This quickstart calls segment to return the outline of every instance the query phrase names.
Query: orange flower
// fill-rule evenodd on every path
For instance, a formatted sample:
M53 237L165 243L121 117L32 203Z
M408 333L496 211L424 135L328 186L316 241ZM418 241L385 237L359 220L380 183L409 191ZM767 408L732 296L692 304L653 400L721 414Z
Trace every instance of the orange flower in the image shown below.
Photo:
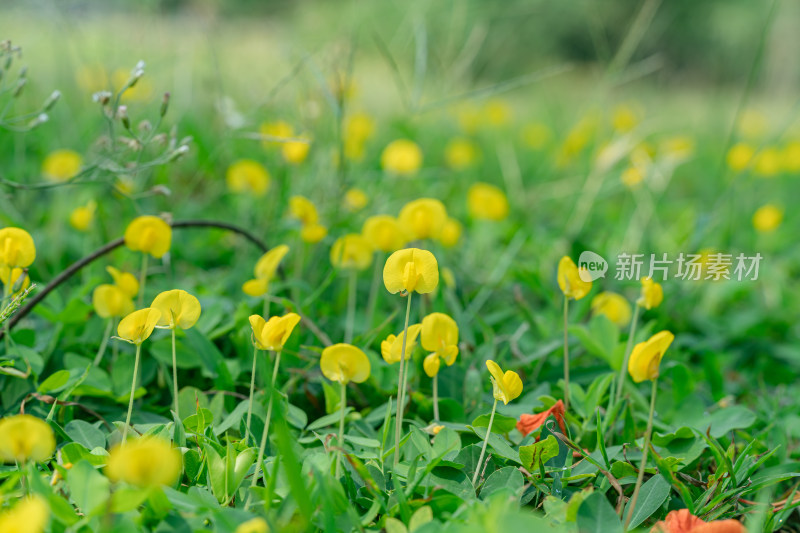
M747 533L745 528L738 520L722 520L706 522L690 513L688 509L680 509L682 510L672 511L666 516L665 520L656 523L650 533Z
M540 413L534 414L522 414L516 426L516 427L524 437L541 427L550 415L554 415L562 433L567 434L564 418L565 414L565 408L562 400L558 400L552 407Z

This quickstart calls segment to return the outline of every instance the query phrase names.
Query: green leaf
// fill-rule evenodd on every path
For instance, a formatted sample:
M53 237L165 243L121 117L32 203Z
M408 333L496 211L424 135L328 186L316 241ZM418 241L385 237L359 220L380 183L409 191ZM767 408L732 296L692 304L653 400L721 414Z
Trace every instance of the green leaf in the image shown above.
M603 493L593 493L586 498L579 507L576 519L578 530L582 533L623 533L623 527L613 508Z
M495 454L503 458L511 461L520 464L520 460L519 453L509 446L503 438L496 434L492 433L489 437L489 443ZM482 441L486 436L486 428L468 426Z
M716 411L704 422L705 427L697 427L704 433L710 424L710 435L714 438L721 438L734 429L745 429L751 427L757 420L755 413L743 406L734 406Z
M409 531L412 533L433 520L433 513L431 508L427 506L423 506L418 509L412 516L409 522Z
M629 529L633 529L650 517L662 506L669 496L670 492L670 484L662 475L655 475L642 484L629 526ZM629 510L627 504L623 516L627 517Z
M43 394L57 391L65 386L69 380L70 376L70 372L67 370L59 370L51 375L39 385L37 389L39 393Z
M76 442L64 444L60 451L64 463L70 463L75 464L84 459L94 466L106 465L108 458L108 452L103 448L96 448L90 452L86 447Z
M206 428L212 424L214 416L210 410L211 409L201 408L196 414L190 415L184 419L183 423L187 432L199 435L204 434Z
M102 513L110 496L110 481L96 470L88 461L81 460L70 468L66 482L69 488L72 501L85 516L91 516Z
M387 533L407 533L408 531L406 527L400 520L391 517L386 519L384 526Z
M543 464L553 458L557 457L559 453L559 443L555 436L551 434L545 439L530 445L520 447L519 452L520 460L522 464L527 470L532 471L538 470L540 461Z
M504 434L508 433L516 427L517 419L496 412L492 425L492 432L495 433ZM473 420L472 425L474 427L487 427L491 416L488 414L482 414Z
M500 469L492 473L487 479L483 485L480 492L481 498L486 498L496 492L502 490L509 490L514 496L518 496L521 492L524 482L522 474L516 467L509 466Z
M90 450L97 448L104 448L106 444L106 440L103 432L88 422L81 420L71 420L63 429L73 441L78 443Z

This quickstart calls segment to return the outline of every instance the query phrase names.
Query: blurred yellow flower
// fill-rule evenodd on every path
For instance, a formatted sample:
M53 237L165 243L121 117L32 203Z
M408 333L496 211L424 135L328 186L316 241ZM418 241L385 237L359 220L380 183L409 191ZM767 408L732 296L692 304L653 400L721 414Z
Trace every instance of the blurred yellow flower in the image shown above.
M134 86L128 88L122 96L122 101L128 102L133 101L143 102L152 98L154 91L153 85L146 77L141 77L136 81ZM115 91L120 91L130 78L131 72L123 67L114 71L111 78L112 84Z
M637 113L631 105L619 105L614 109L611 122L613 129L620 133L626 133L634 129L638 124L640 119Z
M320 361L321 370L324 376L328 379L345 385L351 381L357 383L362 383L370 376L371 366L369 360L362 350L349 344L339 343L325 348L322 353Z
M674 339L674 335L670 332L665 330L651 336L648 340L637 344L633 349L631 353L628 366L628 370L634 382L639 383L646 380L655 380L659 375L659 366L664 354Z
M270 184L270 177L269 173L264 166L255 160L247 159L242 159L235 162L229 166L226 172L226 179L229 190L234 193L243 193L257 197L261 197L268 191Z
M256 264L254 271L255 279L250 280L245 283L242 288L245 293L251 296L262 296L269 290L269 284L273 278L282 260L289 251L289 246L282 244L271 249L260 257Z
M30 286L30 278L26 270L19 267L14 267L13 269L5 265L0 265L0 281L3 285L8 286L8 293L13 296L16 296Z
M767 132L769 127L769 122L765 114L759 111L752 109L747 109L742 114L737 125L737 130L740 136L750 139L757 139L764 136Z
M534 150L542 150L549 143L553 136L550 128L542 122L534 122L525 125L521 132L521 137L525 146Z
M492 360L487 360L486 365L491 375L493 387L493 395L496 400L501 400L506 404L518 397L524 388L520 377L516 372L508 370L504 373L497 363Z
M29 233L21 228L11 227L0 229L0 265L5 265L11 267L27 267L35 261L36 254L36 250L33 239Z
M98 316L102 318L119 318L128 315L134 311L134 304L131 296L125 293L119 286L110 284L101 284L94 289L92 296L92 304Z
M43 420L28 414L21 414L0 419L0 462L11 463L16 462L21 464L29 460L37 462L44 462L54 454L56 444L53 429Z
M159 258L169 251L171 244L171 227L162 219L155 216L146 215L135 218L127 227L124 236L126 246L133 251L140 251L151 255L156 258Z
M151 308L160 311L160 317L156 326L172 329L178 328L186 330L192 327L200 317L201 311L200 303L196 297L181 289L172 289L174 290L164 291L157 295L151 304Z
M783 166L784 170L791 173L796 173L800 172L800 141L794 140L787 143L782 152Z
M400 362L402 349L403 337L402 331L399 335L390 334L385 340L381 342L381 354L383 359L389 364L394 364ZM421 324L414 324L408 326L406 337L405 359L408 360L416 345L417 339L422 328Z
M499 188L490 184L479 182L474 184L469 188L467 201L470 214L474 218L479 219L497 221L505 219L508 215L509 209L508 201L504 192Z
M384 252L393 252L403 247L408 241L408 237L397 219L389 215L376 215L368 218L365 222L362 228L362 236L377 250Z
M461 237L462 231L462 226L460 222L452 218L448 217L438 238L439 242L444 246L448 248L456 245Z
M422 152L419 146L411 140L405 139L397 139L388 144L384 149L381 156L381 166L386 171L401 176L410 176L415 174L420 168L422 164L423 156Z
M658 307L663 302L663 289L661 285L653 280L651 277L643 277L641 280L641 295L637 303L640 306L648 310Z
M255 342L257 348L261 350L281 351L294 329L302 318L297 313L289 313L281 317L274 316L270 317L268 321L259 315L251 315L249 318Z
M592 280L585 281L581 276L581 272L569 256L563 256L559 262L557 276L558 285L566 297L579 300L586 296L591 291L592 285Z
M234 533L269 533L270 529L267 523L263 518L259 517L255 517L242 523L238 525Z
M688 159L694 154L695 144L691 138L686 136L674 136L665 139L660 143L658 152L665 157L670 159L682 161Z
M455 321L446 314L437 312L428 315L422 320L421 343L423 348L431 353L424 360L423 367L428 377L433 377L438 373L440 365L440 359L444 359L447 366L451 366L455 361L458 354L458 327Z
M356 142L360 144L367 140L373 135L375 128L375 123L371 116L363 112L359 112L348 116L345 121L344 126L344 134L346 142Z
M592 312L596 315L604 315L615 324L620 327L623 327L629 323L632 315L631 305L624 297L616 293L610 292L601 292L592 299L591 306Z
M301 222L302 225L309 225L317 223L319 219L317 210L315 206L307 197L296 195L289 198L289 211L291 217Z
M738 143L731 147L727 154L726 159L729 168L737 172L740 172L746 169L750 164L755 154L755 150L748 144L742 143Z
M294 164L299 164L305 161L310 150L311 144L311 137L305 134L303 134L296 136L297 140L289 141L282 143L281 151L283 158L287 163Z
M109 479L115 482L122 481L141 488L153 488L163 486L171 486L178 480L182 470L182 459L180 451L169 442L160 438L147 436L115 446L110 451L105 471Z
M275 121L261 124L260 129L261 135L265 137L262 141L262 144L267 148L278 146L283 140L292 138L293 134L293 129L291 125L284 121Z
M772 232L778 228L782 222L784 215L784 210L776 205L772 204L768 204L759 208L754 214L752 220L752 224L757 231L764 233Z
M42 172L45 177L52 181L60 182L67 181L76 176L80 171L82 164L82 158L77 152L66 149L60 149L52 152L46 156L42 164Z
M301 228L300 236L303 241L311 244L316 243L324 239L328 232L327 228L325 226L318 224L313 224L309 225L306 225Z
M776 147L765 147L755 155L753 162L753 173L761 177L773 177L781 172L783 163L781 152Z
M441 277L444 282L446 287L452 289L456 288L456 284L455 277L452 270L447 267L441 268Z
M437 287L439 275L437 260L431 252L415 248L408 248L397 251L390 255L385 264L383 272L383 278L386 289L393 294L402 291L409 293L414 292L422 294L432 292Z
M404 230L410 234L412 239L438 238L442 231L447 220L447 214L445 206L441 201L430 198L420 198L404 205L399 214L398 219Z
M485 104L483 110L483 117L487 124L494 127L500 127L510 123L512 116L512 109L509 103L500 99L492 99Z
M373 256L373 248L369 241L359 234L347 234L334 242L330 252L330 258L331 262L336 268L343 269L348 269L363 270L367 268L372 264Z
M0 515L0 530L4 533L43 533L49 521L50 510L45 500L40 496L34 494L23 499L11 508L3 511Z
M454 170L461 170L471 167L477 160L480 153L478 146L471 140L464 138L454 138L448 142L445 148L445 161L448 167Z
M96 210L96 203L94 200L90 200L86 205L77 207L70 213L69 222L72 227L78 231L84 232L87 231L94 219L94 215Z
M149 308L145 308L133 312L124 317L120 322L117 329L118 336L122 339L132 344L140 345L151 335L155 327L161 318L161 312L157 309Z
M111 266L107 266L105 270L109 273L113 280L115 285L125 294L129 297L132 298L136 296L139 290L139 283L136 277L130 273L121 271Z
M645 169L637 165L633 165L626 168L623 172L620 179L621 179L622 183L628 187L633 187L637 185L643 181L645 177Z
M347 190L344 197L344 204L346 209L351 212L357 212L363 209L368 204L369 200L368 196L362 189L356 188L352 188Z

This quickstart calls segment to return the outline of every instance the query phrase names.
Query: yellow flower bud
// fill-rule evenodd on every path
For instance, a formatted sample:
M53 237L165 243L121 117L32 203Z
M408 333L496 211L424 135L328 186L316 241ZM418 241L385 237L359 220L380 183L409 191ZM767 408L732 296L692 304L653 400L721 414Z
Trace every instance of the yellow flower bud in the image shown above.
M659 375L659 366L664 354L674 339L674 335L670 332L665 330L654 335L644 342L638 343L633 349L629 361L628 370L633 380L637 383L647 380L655 380Z
M523 389L523 385L521 379L517 373L509 370L504 373L499 366L492 360L487 360L486 365L491 375L493 387L493 395L496 400L501 400L506 404L518 397L521 393Z
M642 286L641 295L638 301L638 305L648 310L658 307L663 300L663 289L661 285L649 277L644 277L641 281Z
M261 350L281 351L296 326L300 321L301 317L295 313L289 313L281 317L273 316L268 321L259 315L251 315L249 318L255 342L257 348Z
M567 298L579 300L586 296L590 291L592 287L592 280L585 281L581 276L581 272L569 256L563 256L559 263L557 276L559 287Z
M389 364L394 364L400 362L402 349L403 337L402 331L399 335L390 334L385 340L381 342L381 354L384 360ZM414 324L408 326L406 334L406 341L405 360L408 360L416 345L417 339L421 330L421 324Z

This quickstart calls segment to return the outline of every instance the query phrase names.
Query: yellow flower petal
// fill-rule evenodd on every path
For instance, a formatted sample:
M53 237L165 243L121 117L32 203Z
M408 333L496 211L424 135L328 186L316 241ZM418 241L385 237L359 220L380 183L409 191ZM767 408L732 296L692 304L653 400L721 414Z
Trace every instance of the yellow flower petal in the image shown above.
M156 296L151 305L151 308L156 309L161 313L160 318L157 324L159 326L172 328L189 329L197 322L201 313L201 307L197 298L184 290L174 289L175 290L165 291Z
M587 295L590 291L592 287L592 282L583 280L580 274L580 271L571 258L565 256L559 261L557 277L559 286L566 297L579 300Z
M425 357L423 363L423 367L425 372L428 377L434 377L438 372L440 368L440 357L436 353L432 353Z
M22 229L14 227L0 228L0 264L12 267L26 267L34 262L36 255L36 250L33 239L29 233Z
M411 140L405 139L398 139L388 144L383 151L381 157L381 167L388 172L401 176L410 176L415 174L420 168L422 164L423 156L422 152L419 146Z
M254 273L255 277L269 281L273 278L282 260L289 251L289 246L282 244L273 248L264 254L258 261L254 269Z
M497 221L505 219L508 216L509 208L507 197L503 191L497 187L486 183L476 183L469 188L468 195L468 205L469 211L472 217L477 219Z
M122 290L125 294L131 298L135 297L138 293L139 289L139 283L135 275L128 272L121 271L111 266L107 266L106 270L111 276L116 286Z
M389 215L375 215L367 219L362 228L362 235L375 249L385 252L393 252L403 247L408 241L408 236L397 219Z
M405 232L415 239L438 238L441 234L447 220L447 212L445 206L441 201L430 198L420 198L406 204L401 210L399 214L398 219Z
M422 294L431 292L437 287L439 277L437 260L431 252L415 248L408 248L397 251L390 255L385 264L383 272L383 278L386 289L392 294L402 291L410 292L414 291Z
M655 380L659 375L659 366L662 358L674 339L674 335L670 332L665 330L655 334L646 341L639 343L633 348L629 361L628 370L633 380L637 383L647 380Z
M422 319L421 328L421 343L423 348L428 351L437 353L441 357L447 357L450 361L447 366L452 365L458 352L458 327L455 321L449 316L443 313L431 313Z
M345 384L351 381L358 383L364 382L369 377L371 368L369 360L365 354L358 348L349 344L339 343L325 348L322 353L320 361L321 370L323 374L327 379Z
M257 348L263 350L279 351L282 350L289 337L302 318L296 313L289 313L281 317L272 317L267 321L262 317L258 315L251 315L249 319Z
M121 317L125 316L133 312L134 306L132 298L116 285L106 284L102 284L95 288L92 295L92 303L96 313L102 318Z
M28 460L39 462L45 461L53 455L56 445L53 430L44 420L27 414L21 414L0 419L0 462L12 463L16 461L21 464Z
M262 296L267 293L269 285L268 281L261 279L253 279L249 280L243 284L242 289L244 293L250 296L257 297Z
M256 161L248 159L243 159L235 162L226 170L226 181L230 191L236 193L245 193L250 194L256 197L261 197L268 191L270 184L270 177L269 173L263 165Z
M332 264L337 268L363 270L367 268L372 264L374 252L370 242L359 234L348 234L336 240L333 245L330 252L330 259Z
M616 293L610 292L603 292L592 298L591 307L594 314L600 314L605 316L619 327L623 327L629 323L632 315L631 305L624 297Z
M122 481L143 488L151 488L166 485L173 485L180 475L182 468L182 454L167 441L156 437L143 437L135 440L128 440L125 444L117 445L110 451L107 465L105 469L106 475L113 481Z
M143 343L152 333L161 316L161 310L150 308L144 308L133 312L124 317L120 322L117 329L118 335L120 338L137 345Z
M649 277L644 277L641 281L642 287L641 296L638 302L640 306L641 306L648 310L658 307L663 300L663 289L661 285L653 280Z
M159 258L169 251L171 244L171 238L172 234L170 226L160 217L146 215L138 217L131 222L126 229L124 237L126 246L133 251L140 251L151 255L156 258Z

